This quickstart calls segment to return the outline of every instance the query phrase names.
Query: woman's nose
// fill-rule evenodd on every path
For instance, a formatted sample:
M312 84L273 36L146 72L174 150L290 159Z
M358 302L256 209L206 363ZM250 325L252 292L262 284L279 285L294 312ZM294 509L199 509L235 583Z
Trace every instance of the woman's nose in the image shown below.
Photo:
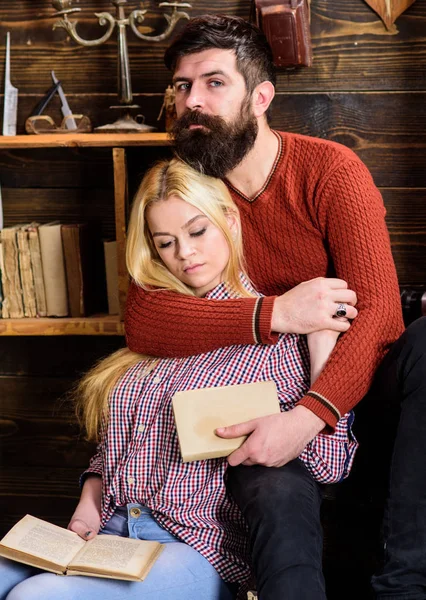
M178 257L182 259L185 259L194 254L195 250L193 244L189 241L184 241L179 243L177 249Z

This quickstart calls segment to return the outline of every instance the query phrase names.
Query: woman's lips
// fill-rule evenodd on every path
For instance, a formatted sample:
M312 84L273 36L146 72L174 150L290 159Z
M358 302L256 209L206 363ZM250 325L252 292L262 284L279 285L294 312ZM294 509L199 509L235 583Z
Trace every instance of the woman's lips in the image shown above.
M203 266L202 264L194 264L196 265L192 265L185 268L184 271L186 274L195 272L195 271Z

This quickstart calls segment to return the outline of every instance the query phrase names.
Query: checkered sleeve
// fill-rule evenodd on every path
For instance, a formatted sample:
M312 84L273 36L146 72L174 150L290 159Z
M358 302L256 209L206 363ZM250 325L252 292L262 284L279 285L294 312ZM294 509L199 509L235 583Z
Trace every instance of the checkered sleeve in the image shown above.
M358 444L352 432L353 412L345 414L337 423L334 433L331 435L320 433L310 442L302 453L299 458L303 461L315 480L321 483L335 483L340 481L347 477L351 469Z
M324 483L334 483L342 480L349 474L358 445L352 432L353 413L346 413L337 423L335 431L332 435L320 433L310 442L299 457L317 482ZM282 411L291 410L306 393L309 386L310 372L309 353L305 336L290 335L281 335L278 343L268 362L266 375L276 383Z
M303 357L300 345L302 340L299 336L291 334L284 334L279 337L278 342L271 353L264 372L266 378L275 382L282 411L287 411L293 409L297 401L301 399L308 389L309 367Z

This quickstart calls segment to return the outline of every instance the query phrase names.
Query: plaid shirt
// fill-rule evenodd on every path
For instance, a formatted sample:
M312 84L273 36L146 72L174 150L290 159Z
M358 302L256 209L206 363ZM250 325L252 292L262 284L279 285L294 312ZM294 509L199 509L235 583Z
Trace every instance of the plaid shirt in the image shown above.
M140 503L150 508L156 521L167 530L202 554L216 569L225 581L245 583L250 579L249 552L246 527L239 509L226 492L224 478L227 465L226 459L212 459L183 464L181 460L171 403L172 396L178 391L271 380L275 381L282 411L290 410L307 391L309 378L309 359L305 338L296 335L280 335L276 345L242 345L226 347L203 354L177 359L160 359L152 370L147 369L148 361L144 360L128 370L115 387L109 399L109 415L97 452L84 475L94 473L102 476L103 484L101 524L105 525L117 506L123 506L130 502ZM300 457L317 482L336 482L346 477L352 464L357 445L351 433L352 414L346 414L338 423L333 435L320 434L309 444ZM207 294L210 299L226 299L232 296L223 283ZM251 285L244 278L243 282L249 290Z

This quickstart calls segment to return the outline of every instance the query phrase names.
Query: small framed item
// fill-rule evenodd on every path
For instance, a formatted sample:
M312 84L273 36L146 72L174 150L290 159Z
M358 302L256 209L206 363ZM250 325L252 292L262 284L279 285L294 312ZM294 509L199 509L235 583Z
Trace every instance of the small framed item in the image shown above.
M256 22L265 34L272 49L274 65L278 67L288 67L311 66L313 60L310 27L310 9L308 0L255 0L255 8Z

